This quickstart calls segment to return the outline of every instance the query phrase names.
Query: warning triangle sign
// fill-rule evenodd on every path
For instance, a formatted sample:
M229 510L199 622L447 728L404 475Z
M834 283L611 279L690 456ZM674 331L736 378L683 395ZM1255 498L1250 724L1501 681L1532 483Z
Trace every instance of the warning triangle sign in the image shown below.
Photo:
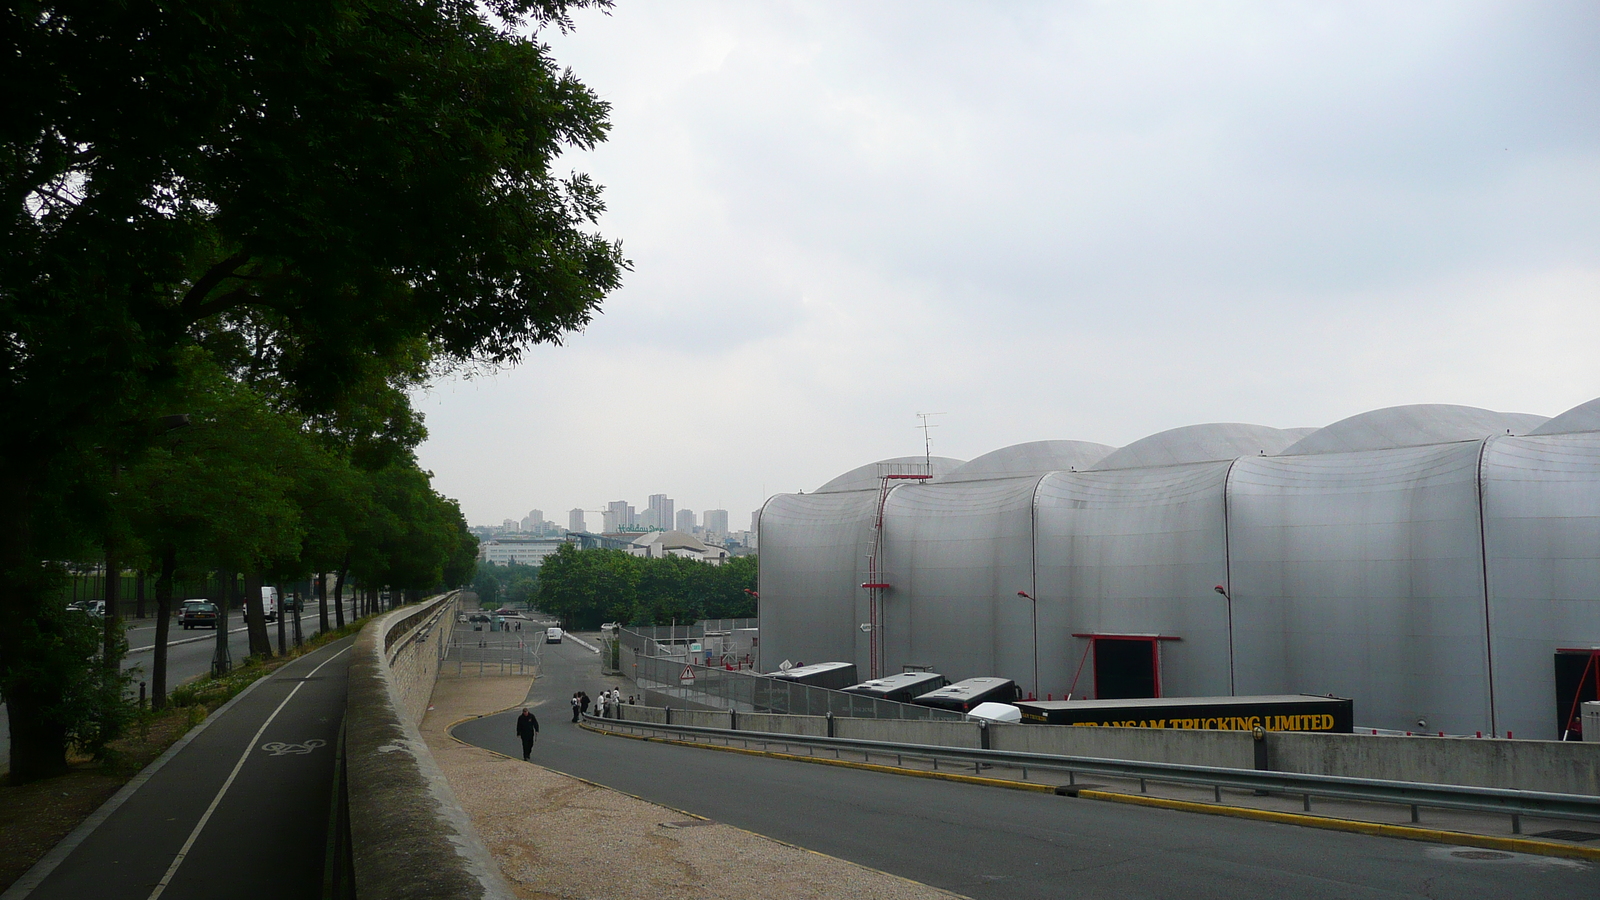
M680 681L692 681L695 679L695 675L691 666L687 664L680 675Z

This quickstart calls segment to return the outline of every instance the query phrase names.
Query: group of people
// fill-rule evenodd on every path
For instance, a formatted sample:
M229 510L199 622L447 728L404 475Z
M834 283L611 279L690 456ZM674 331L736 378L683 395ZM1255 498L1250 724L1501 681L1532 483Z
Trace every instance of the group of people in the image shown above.
M572 710L572 722L577 723L593 704L597 716L606 717L609 710L615 718L617 708L624 704L633 705L637 702L635 695L629 695L625 699L618 688L613 688L602 691L598 699L592 701L587 692L579 691L574 693L571 700Z

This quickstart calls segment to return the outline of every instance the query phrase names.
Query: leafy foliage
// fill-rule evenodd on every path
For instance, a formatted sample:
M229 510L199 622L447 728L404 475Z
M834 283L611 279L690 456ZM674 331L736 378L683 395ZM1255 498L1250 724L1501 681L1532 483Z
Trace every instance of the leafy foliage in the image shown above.
M544 560L539 573L538 607L573 627L595 627L607 621L641 624L666 624L672 621L687 622L707 618L734 618L755 615L754 597L745 592L756 590L757 557L735 557L718 566L683 557L644 558L619 550L596 549L580 550L565 544Z
M0 232L0 402L9 435L0 445L0 675L13 727L12 778L18 781L62 772L69 727L56 708L81 687L39 674L71 675L58 639L51 577L64 561L96 556L115 539L120 553L182 567L290 575L351 565L374 582L416 589L470 577L474 547L454 506L432 491L410 452L423 434L405 391L446 368L512 363L533 343L554 343L588 322L627 267L619 246L595 233L601 190L584 175L553 170L562 151L592 147L607 134L607 105L551 59L538 29L570 27L568 11L605 0L298 0L270 5L224 0L22 0L0 9L0 80L8 88L0 128L0 193L8 226ZM187 412L190 428L164 435L155 418Z

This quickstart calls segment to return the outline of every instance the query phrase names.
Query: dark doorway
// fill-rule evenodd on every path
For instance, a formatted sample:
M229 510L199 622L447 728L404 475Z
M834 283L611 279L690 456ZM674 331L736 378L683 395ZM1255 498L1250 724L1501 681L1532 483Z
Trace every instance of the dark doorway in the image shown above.
M1095 692L1098 699L1154 698L1159 696L1156 655L1157 642L1152 639L1125 639L1096 637L1094 641L1095 673Z
M1600 699L1600 650L1558 650L1555 655L1557 739L1581 740L1581 702Z

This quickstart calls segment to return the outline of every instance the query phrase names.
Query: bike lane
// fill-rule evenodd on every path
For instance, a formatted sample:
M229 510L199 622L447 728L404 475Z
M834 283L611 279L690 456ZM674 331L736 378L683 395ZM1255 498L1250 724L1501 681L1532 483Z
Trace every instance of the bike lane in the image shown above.
M27 876L5 894L3 900L49 900L90 897L100 900L205 900L225 895L234 898L319 896L321 892L337 740L346 702L350 639L346 639L291 662L213 715L207 726L145 777L93 830L76 832Z

